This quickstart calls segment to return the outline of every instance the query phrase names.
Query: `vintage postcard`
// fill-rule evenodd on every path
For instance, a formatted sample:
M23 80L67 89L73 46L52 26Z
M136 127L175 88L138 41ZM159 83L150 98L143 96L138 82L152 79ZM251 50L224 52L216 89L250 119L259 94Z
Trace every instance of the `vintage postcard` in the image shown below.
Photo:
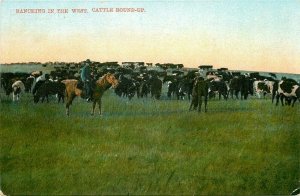
M300 120L300 0L154 0L107 0L39 0L1 0L0 5L0 137L0 196L5 195L300 195L299 139Z

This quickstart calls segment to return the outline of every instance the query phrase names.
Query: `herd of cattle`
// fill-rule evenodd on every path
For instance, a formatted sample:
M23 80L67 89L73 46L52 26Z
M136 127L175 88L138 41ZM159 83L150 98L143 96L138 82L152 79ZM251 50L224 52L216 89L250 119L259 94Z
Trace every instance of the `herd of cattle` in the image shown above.
M282 105L290 105L294 106L295 102L300 99L300 83L294 80L287 78L282 78L278 81L275 75L267 76L261 76L258 72L245 74L238 72L211 71L202 76L198 70L189 71L185 73L181 71L176 70L169 74L165 71L146 70L147 68L140 69L124 68L123 67L113 68L108 67L100 70L93 66L93 77L95 80L107 73L113 73L118 80L118 85L115 89L116 95L130 99L137 95L137 98L150 97L160 99L163 93L169 99L176 99L180 100L185 99L192 100L191 108L197 108L197 96L204 96L205 100L218 96L218 99L234 99L247 100L250 95L260 98L267 96L272 97L272 103L276 97L276 106L281 99ZM1 87L5 92L7 96L13 93L13 101L20 99L20 94L24 92L33 94L33 102L38 103L40 99L43 102L45 98L48 100L49 95L56 95L58 98L58 102L64 102L65 92L65 85L62 81L68 79L73 79L78 80L77 88L82 90L83 86L80 80L80 69L76 70L57 69L46 74L39 71L29 73L11 72L1 73ZM203 80L204 88L197 86L199 79ZM197 94L197 88L202 90L206 93ZM164 83L167 88L166 92L162 92Z

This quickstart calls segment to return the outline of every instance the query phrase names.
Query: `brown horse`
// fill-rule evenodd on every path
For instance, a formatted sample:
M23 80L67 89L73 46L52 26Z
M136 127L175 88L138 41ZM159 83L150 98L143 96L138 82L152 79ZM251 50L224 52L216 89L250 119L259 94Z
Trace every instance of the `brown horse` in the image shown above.
M93 103L91 115L94 115L95 109L96 104L98 103L99 107L99 112L100 116L102 114L101 109L101 99L105 91L111 87L111 85L114 89L118 84L118 81L113 74L109 73L105 74L105 75L95 82L95 87L93 90L92 97L92 101ZM78 81L79 80L70 79L69 79L61 81L66 85L66 99L67 97L66 106L66 113L69 117L69 108L73 101L76 96L82 96L83 92L83 90L82 90L77 87Z

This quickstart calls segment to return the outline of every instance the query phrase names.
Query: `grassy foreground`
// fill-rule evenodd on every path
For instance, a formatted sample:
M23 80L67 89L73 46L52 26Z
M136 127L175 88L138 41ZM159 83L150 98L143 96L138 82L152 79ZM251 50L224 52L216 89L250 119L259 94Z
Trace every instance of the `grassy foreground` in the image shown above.
M270 100L226 101L213 100L209 102L208 113L187 112L189 101L139 99L134 99L129 102L109 92L103 98L104 116L90 116L91 104L77 98L71 108L70 118L65 116L64 106L55 102L34 104L31 97L25 96L18 104L2 98L0 124L1 128L0 161L1 165L0 188L6 195L28 195L113 194L166 194L243 195L288 195L299 185L300 175L299 158L300 106L298 101L293 108L272 105Z

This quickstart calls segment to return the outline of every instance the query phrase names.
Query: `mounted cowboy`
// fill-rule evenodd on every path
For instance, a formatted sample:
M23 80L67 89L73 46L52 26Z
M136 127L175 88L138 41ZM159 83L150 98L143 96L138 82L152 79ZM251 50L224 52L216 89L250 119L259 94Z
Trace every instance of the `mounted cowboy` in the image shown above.
M100 116L102 113L101 109L102 97L105 91L109 89L112 86L114 88L118 85L118 81L115 77L114 74L108 73L104 75L101 78L94 82L91 83L95 84L95 86L92 93L92 103L93 103L91 115L94 115L96 103L99 107L99 112ZM66 100L67 98L66 105L66 114L69 115L69 109L75 97L79 96L84 97L82 94L84 94L83 90L79 89L77 86L79 81L75 79L67 79L62 81L62 83L64 83L66 87Z
M81 79L84 85L84 97L87 98L87 101L90 101L92 96L92 79L91 62L88 58L85 62L84 60L84 66L81 70Z
M202 111L201 110L202 102L202 97L204 97L204 100L205 112L207 112L207 108L208 92L208 84L207 80L206 80L201 76L197 76L194 83L192 93L192 99L189 110L196 110L198 106L198 112Z

